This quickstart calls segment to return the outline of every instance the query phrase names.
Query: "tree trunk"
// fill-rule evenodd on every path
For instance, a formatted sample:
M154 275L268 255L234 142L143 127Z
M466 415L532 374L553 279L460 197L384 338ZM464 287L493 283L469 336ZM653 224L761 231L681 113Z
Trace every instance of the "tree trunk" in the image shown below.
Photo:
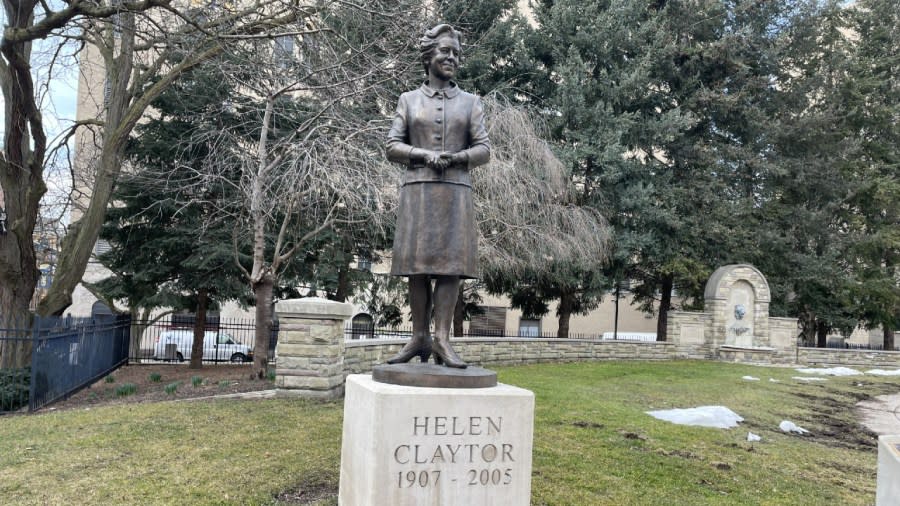
M130 307L129 312L131 317L129 350L130 352L129 363L142 363L141 350L141 345L143 334L147 327L146 318L143 318L139 309L135 307Z
M13 42L6 40L5 35L1 50L5 61L2 70L3 78L0 82L5 100L5 128L0 159L0 191L3 195L3 210L5 214L4 235L0 236L0 327L9 329L30 327L31 321L29 306L38 280L33 235L41 197L46 193L46 186L42 178L46 146L46 140L40 112L35 103L35 92L30 62L31 42ZM30 364L31 343L24 340L5 340L0 343L0 368L20 368ZM22 4L15 2L4 2L7 32L33 27L34 19L33 4ZM21 333L3 337L24 337Z
M28 310L28 305L12 304L4 300L4 308L10 307L0 314L0 370L9 369L21 369L30 366L32 344L29 339L31 335L30 328L32 324L32 316ZM0 291L0 296L6 295Z
M464 293L465 283L460 281L456 306L454 310L453 321L453 337L463 337L463 324L465 316L465 302Z
M895 347L894 338L894 331L891 325L886 324L882 324L883 334L884 350L889 351L894 351Z
M557 313L558 313L558 324L559 322L557 337L560 338L569 338L570 319L574 306L574 293L564 291L561 295Z
M254 294L256 298L255 315L256 326L253 369L252 376L261 379L266 378L268 371L268 365L269 343L272 330L272 299L274 283L274 277L270 274L265 274L261 280L253 285Z
M671 308L671 295L673 287L673 275L665 275L662 280L661 295L658 318L657 325L657 341L667 341L667 335L668 313Z
M72 302L72 293L81 281L99 236L100 229L105 220L107 206L120 173L125 146L130 133L146 106L137 111L131 110L128 88L133 68L135 32L135 15L131 13L119 14L120 40L119 56L105 62L109 92L105 112L102 147L90 191L90 201L83 215L69 230L61 245L56 278L38 308L38 313L42 315L61 315Z
M619 304L621 292L621 284L618 280L615 285L614 300L614 326L613 339L616 340L618 339L618 332L619 310Z
M810 311L808 307L805 307L798 316L799 321L801 326L802 346L812 346L816 341L816 320L814 314Z
M10 227L9 234L0 238L0 337L8 338L0 341L0 369L13 368L17 369L26 367L30 364L31 343L25 339L30 335L29 329L32 321L29 305L37 284L39 274L36 265L31 231L34 227L34 219L27 210L20 210L14 203L6 201L6 210L10 219ZM23 220L21 211L25 211L26 216ZM30 226L23 223L30 220ZM18 217L21 221L17 222L13 221Z
M32 320L29 305L37 283L38 272L36 266L30 234L26 245L14 237L7 236L0 238L0 271L6 266L11 267L13 271L0 274L0 338L7 338L0 341L0 369L11 368L24 368L30 364L31 343L23 339L30 334L29 330ZM18 262L22 262L19 266L13 267ZM20 333L16 329L23 329Z
M346 300L350 294L350 269L349 265L343 265L339 268L338 275L338 279L337 288L335 293L334 300L340 302L346 302Z
M817 321L815 326L816 332L816 346L819 348L827 348L827 334L830 329L828 325L821 321Z
M125 147L131 132L153 100L182 75L222 51L222 46L217 44L191 55L164 73L160 73L159 78L133 98L129 89L133 72L135 35L135 14L127 12L118 14L120 29L118 55L105 62L108 80L110 84L108 102L105 109L103 136L99 159L90 192L90 201L81 219L71 225L61 244L55 279L46 296L40 301L37 311L39 315L61 315L72 302L72 293L81 281L105 220L107 206L121 170Z
M205 289L200 289L197 294L197 304L193 332L193 341L189 369L201 369L205 342L208 301L208 291Z

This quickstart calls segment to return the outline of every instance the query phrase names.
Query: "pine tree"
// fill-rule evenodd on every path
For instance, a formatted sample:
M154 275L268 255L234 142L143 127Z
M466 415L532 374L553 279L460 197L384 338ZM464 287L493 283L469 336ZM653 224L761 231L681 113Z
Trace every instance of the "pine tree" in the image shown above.
M153 103L155 115L137 128L138 135L128 144L127 153L137 169L123 176L114 193L115 206L108 211L101 237L109 242L111 250L101 256L101 262L114 274L94 287L109 300L124 300L137 321L146 320L152 311L162 308L187 309L196 312L193 346L190 361L191 368L200 368L207 311L228 300L248 301L249 291L240 278L232 246L232 225L226 220L209 221L209 217L217 214L216 202L229 198L227 187L175 187L158 183L154 176L164 173L174 180L189 180L198 172L213 146L206 143L190 143L188 139L197 138L197 129L215 129L218 125L195 121L212 110L217 111L220 122L236 121L227 107L231 91L216 74L205 68L176 83Z
M849 9L853 19L852 28L859 38L853 58L845 96L849 106L848 122L860 142L860 155L856 164L851 165L848 177L860 182L858 191L849 201L854 227L854 261L852 269L858 279L852 292L852 299L859 309L862 320L870 327L882 326L884 349L894 350L894 332L900 328L900 176L900 53L900 10L895 2L888 0L860 0Z
M799 317L805 341L825 347L827 335L834 330L849 332L857 324L849 305L848 246L846 201L855 191L856 182L848 178L844 167L855 155L857 143L843 120L846 107L841 88L846 77L849 42L846 35L847 11L837 4L823 5L808 2L792 19L781 53L779 73L772 75L778 89L776 121L771 138L778 162L776 170L772 170L763 190L763 205L755 212L760 224L757 234L760 244L754 263L768 275L773 294L772 314Z

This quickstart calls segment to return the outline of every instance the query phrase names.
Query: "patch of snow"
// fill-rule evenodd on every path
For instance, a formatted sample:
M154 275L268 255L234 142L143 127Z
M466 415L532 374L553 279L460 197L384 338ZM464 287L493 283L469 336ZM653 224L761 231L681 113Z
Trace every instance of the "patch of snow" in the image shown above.
M731 428L737 426L737 422L742 422L744 419L729 409L723 406L703 406L694 408L648 411L647 413L655 418L677 424L684 425L718 428Z
M761 441L761 437L751 432L748 432L747 439L748 442L756 442Z
M805 374L810 374L834 376L851 376L864 374L862 372L846 367L836 367L832 368L797 368L796 371Z
M803 428L798 426L792 422L785 420L779 424L779 428L784 432L793 433L804 434L810 432Z
M759 381L759 378L747 375L748 376L743 376L742 379L749 381Z
M900 369L895 370L874 369L864 372L867 374L879 376L900 376Z
M773 378L769 378L769 382L777 383L781 383L779 382L781 381Z
M826 378L814 377L798 377L794 376L796 377L792 377L792 379L808 382L821 381L827 381L827 379Z

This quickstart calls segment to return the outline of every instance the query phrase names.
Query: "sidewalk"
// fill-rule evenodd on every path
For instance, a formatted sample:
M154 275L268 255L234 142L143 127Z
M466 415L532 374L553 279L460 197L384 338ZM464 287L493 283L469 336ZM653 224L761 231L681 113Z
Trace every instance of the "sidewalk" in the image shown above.
M868 428L879 435L900 435L900 393L894 394L877 396L874 400L859 402L856 406L861 419L861 423Z
M276 394L275 388L270 390L265 390L218 395L190 398L176 400L176 402L182 402L199 401L223 399L257 399L274 398Z

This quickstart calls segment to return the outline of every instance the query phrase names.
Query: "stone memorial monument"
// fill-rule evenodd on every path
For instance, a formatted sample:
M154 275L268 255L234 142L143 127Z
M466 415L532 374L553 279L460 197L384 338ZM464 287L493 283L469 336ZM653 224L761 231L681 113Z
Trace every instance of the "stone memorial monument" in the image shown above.
M771 291L765 276L754 266L747 264L733 264L720 267L710 276L704 291L705 307L703 312L674 311L669 314L667 333L678 348L677 356L688 358L712 358L741 362L761 363L790 362L795 359L798 329L797 318L769 317Z
M707 310L713 317L714 335L724 336L724 341L714 344L742 348L750 348L768 346L770 289L764 276L755 267L745 264L723 266L714 272L707 283L704 295Z
M346 381L339 501L342 506L465 505L529 505L530 499L534 396L530 391L497 383L495 372L470 366L451 348L450 333L460 279L477 277L477 241L470 171L490 159L490 145L484 124L482 103L477 96L461 91L453 80L459 66L460 34L444 23L426 31L420 42L421 58L427 79L419 88L401 95L390 130L386 149L388 158L407 167L402 183L392 262L392 275L408 277L410 306L413 331L410 342L384 365L376 366L372 375L350 375ZM417 356L421 363L408 363Z

